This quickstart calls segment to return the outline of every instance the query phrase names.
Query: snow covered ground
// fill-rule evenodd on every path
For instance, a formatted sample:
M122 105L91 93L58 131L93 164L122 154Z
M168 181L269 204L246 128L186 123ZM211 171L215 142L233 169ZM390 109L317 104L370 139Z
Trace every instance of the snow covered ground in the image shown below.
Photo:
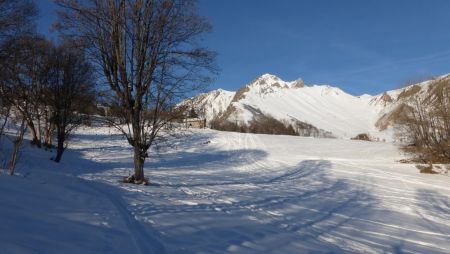
M288 136L274 136L197 130L184 142L158 149L159 156L150 158L146 165L146 173L152 183L151 187L120 184L118 180L131 173L132 163L131 150L123 138L107 129L86 129L79 131L59 165L49 160L53 153L26 147L22 155L22 162L17 171L19 175L12 177L0 174L0 253L292 253L309 253L351 252L358 253L450 253L450 178L445 175L420 174L414 166L396 162L402 157L393 144L333 139L317 139Z

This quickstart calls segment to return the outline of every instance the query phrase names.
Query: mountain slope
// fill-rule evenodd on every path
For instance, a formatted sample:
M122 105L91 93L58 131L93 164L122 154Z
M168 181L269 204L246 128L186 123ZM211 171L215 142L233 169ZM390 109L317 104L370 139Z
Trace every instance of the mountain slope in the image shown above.
M208 122L212 121L216 117L223 114L226 110L230 104L232 100L236 93L220 89L206 93L203 93L182 102L180 105L185 106L189 109L194 108L197 113Z
M215 119L221 122L231 122L240 125L247 125L253 121L258 121L259 116L270 116L284 123L294 125L299 122L309 124L316 128L331 132L335 137L344 138L350 138L362 133L367 133L374 137L381 139L392 139L392 126L395 122L396 117L400 114L405 113L409 99L417 95L424 96L430 93L429 85L430 81L415 84L404 88L386 92L375 96L366 95L354 96L346 93L338 88L326 85L307 85L301 80L287 82L271 74L264 74L241 88L236 93L218 90L192 98L188 101L196 111L203 112L208 123Z

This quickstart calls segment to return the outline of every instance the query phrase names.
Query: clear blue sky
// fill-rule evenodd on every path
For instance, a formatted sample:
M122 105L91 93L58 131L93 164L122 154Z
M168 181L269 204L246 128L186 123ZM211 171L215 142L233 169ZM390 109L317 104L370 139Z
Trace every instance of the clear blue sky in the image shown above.
M211 89L222 88L229 90L235 90L261 74L272 73L285 80L304 79L307 84L330 84L356 95L365 93L374 94L390 89L396 88L408 81L450 73L450 0L258 0L200 0L200 13L209 18L214 27L214 32L205 36L203 44L218 53L218 62L221 72ZM55 16L52 0L35 0L41 8L39 29L46 33Z

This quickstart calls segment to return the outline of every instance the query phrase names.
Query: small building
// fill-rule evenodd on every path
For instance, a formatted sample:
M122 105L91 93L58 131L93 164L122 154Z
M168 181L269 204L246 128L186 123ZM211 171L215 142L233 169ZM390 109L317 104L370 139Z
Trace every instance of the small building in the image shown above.
M205 128L206 126L206 119L194 118L185 118L184 120L183 118L183 123L186 128Z
M103 105L99 104L96 105L96 106L99 114L104 116L106 117L110 116L111 108L108 106Z

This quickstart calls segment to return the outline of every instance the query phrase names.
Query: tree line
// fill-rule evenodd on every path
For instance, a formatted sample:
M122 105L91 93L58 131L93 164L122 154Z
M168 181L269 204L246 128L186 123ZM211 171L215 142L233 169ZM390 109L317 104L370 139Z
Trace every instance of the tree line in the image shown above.
M0 36L1 40L0 65L0 82L2 120L12 122L18 131L17 142L19 146L27 129L32 137L32 143L38 147L48 147L57 144L55 161L59 161L66 147L68 138L75 128L88 120L96 101L101 101L110 114L105 119L109 125L119 130L133 148L134 162L134 174L124 180L133 183L148 183L148 179L144 177L144 164L150 149L163 135L174 118L180 117L182 109L175 106L180 100L208 85L217 72L215 53L201 46L201 36L211 31L211 26L205 18L197 14L197 2L192 0L117 0L113 1L95 0L55 0L58 7L58 22L53 25L61 37L56 44L35 33L36 7L31 0L0 0Z
M0 9L3 14L0 19L0 97L2 124L1 133L3 138L8 137L12 143L12 150L10 158L6 165L11 175L14 171L20 146L23 140L25 132L29 131L32 138L32 144L40 148L44 147L48 148L56 146L56 154L54 161L59 163L67 145L67 140L72 131L86 120L95 98L95 90L92 66L88 61L83 50L77 46L75 42L68 40L62 40L59 44L55 44L35 32L35 19L38 12L33 2L25 0L0 0ZM15 131L6 136L6 129Z

